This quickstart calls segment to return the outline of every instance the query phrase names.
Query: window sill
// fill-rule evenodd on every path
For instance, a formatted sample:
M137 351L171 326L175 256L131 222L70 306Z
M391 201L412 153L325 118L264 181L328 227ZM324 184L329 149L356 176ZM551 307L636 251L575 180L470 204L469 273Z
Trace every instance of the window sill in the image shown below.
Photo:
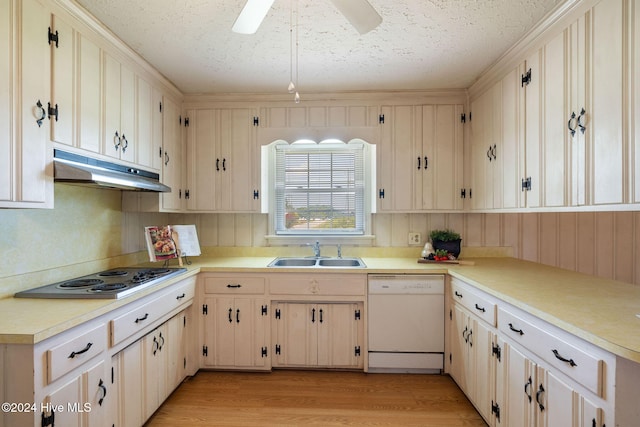
M373 246L376 237L375 235L341 236L336 235L332 236L322 236L312 235L298 236L300 235L292 236L266 235L265 238L267 242L268 246L288 246L312 244L316 241L319 241L321 245L338 245L338 244L346 246Z

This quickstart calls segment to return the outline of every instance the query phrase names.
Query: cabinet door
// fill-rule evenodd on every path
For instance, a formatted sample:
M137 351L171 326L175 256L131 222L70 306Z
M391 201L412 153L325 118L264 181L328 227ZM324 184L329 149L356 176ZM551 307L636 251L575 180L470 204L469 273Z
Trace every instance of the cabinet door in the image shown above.
M303 367L313 366L317 365L317 329L315 326L315 320L318 313L314 311L315 307L311 304L305 303L281 303L275 305L274 310L276 314L275 326L276 336L276 349L273 361L274 366ZM279 312L280 318L277 317Z
M470 396L471 390L471 383L469 378L468 365L469 354L468 337L469 331L468 316L462 308L453 303L451 318L450 355L450 374L465 393Z
M625 141L623 137L624 120L623 113L623 91L624 83L623 62L623 37L625 26L623 19L623 8L624 0L602 0L590 10L591 21L589 27L593 33L588 39L591 43L590 62L590 72L591 104L586 113L586 125L591 148L589 155L591 161L590 170L591 203L595 205L615 203L621 203L625 201L626 156Z
M471 111L473 119L471 121L471 164L472 172L471 187L469 196L471 201L471 208L480 210L487 208L487 192L491 189L486 186L488 172L487 172L489 156L487 130L490 126L491 115L490 102L490 93L486 92L471 102Z
M501 357L497 365L496 400L500 406L500 425L511 426L533 427L535 420L534 406L532 402L535 394L534 389L536 382L536 376L535 365L520 351L504 341L499 339L499 345L501 349Z
M382 126L382 134L377 156L378 186L378 207L381 212L408 211L413 209L414 190L413 185L414 171L417 166L417 158L414 147L418 136L422 131L416 120L417 116L416 109L421 107L409 106L384 106L381 111L385 118Z
M253 124L253 117L255 113L250 109L224 109L219 112L219 124L220 132L218 152L216 159L216 198L217 202L216 211L250 212L259 209L259 200L252 195L257 188L255 171L258 163L255 158L255 128Z
M48 395L43 403L46 409L54 409L55 425L70 427L78 427L82 426L82 411L77 411L69 410L68 404L78 403L82 402L82 377L78 375L56 389ZM52 416L52 410L46 410L43 414L44 417Z
M525 109L526 113L525 140L525 153L526 163L523 180L527 180L531 183L529 190L521 192L524 198L521 204L524 207L541 207L541 160L540 153L542 130L542 120L541 116L542 100L541 89L542 91L541 77L541 52L538 50L525 59L525 74L530 74L532 76L528 84L525 85Z
M99 427L105 425L109 411L112 407L109 401L111 397L108 390L108 378L106 374L104 359L83 373L82 377L83 389L83 400L77 402L82 405L78 407L80 412L84 413L84 427Z
M225 366L230 367L235 366L235 320L234 299L231 297L211 297L205 299L204 303L206 304L208 313L205 319L206 323L204 330L204 342L208 349L205 358L205 365L214 366Z
M121 140L120 159L132 163L137 162L136 154L138 143L135 130L136 114L135 103L136 91L135 76L132 70L123 64L121 64L120 93L121 91L120 120Z
M105 155L119 159L122 147L121 116L121 71L120 62L106 52L103 57L104 75L104 114L103 137L104 143L103 152Z
M77 110L79 127L78 142L78 146L83 149L97 153L101 153L101 130L100 126L101 112L101 54L100 49L95 43L79 33L78 38L78 45L79 89ZM113 138L115 129L110 134L111 149L113 149Z
M165 395L169 395L182 381L186 377L187 351L188 338L187 325L188 321L186 311L175 316L167 322L166 330L167 334L165 349L167 366L166 373L166 390Z
M149 82L138 76L135 78L136 84L136 112L134 116L136 120L135 147L131 150L132 154L135 150L136 164L150 170L154 170L154 159L158 156L158 152L154 150L153 129L153 117L154 109L152 88Z
M162 193L160 197L162 198L162 208L166 211L181 211L183 198L182 181L182 169L183 153L181 139L181 120L179 108L171 99L164 97L162 103L163 107L162 118L162 182L167 185L172 189L171 193Z
M472 400L478 410L485 420L492 419L491 404L495 399L495 360L492 356L492 345L495 341L495 336L488 326L473 316L472 315L469 322L471 331L468 335L470 352L470 364L469 369L473 377Z
M559 426L568 427L573 427L577 426L578 420L578 395L571 386L567 384L552 372L538 366L537 369L537 387L535 390L535 403L538 408L537 414L538 420L538 426L549 427Z
M459 192L462 187L463 133L463 126L462 119L463 105L423 105L422 110L422 142L417 145L421 149L416 152L415 207L419 210L443 210L460 209L462 205L462 199Z
M216 115L217 110L192 110L187 112L189 123L187 130L187 161L192 167L188 169L187 182L187 188L189 195L187 202L187 210L194 211L213 211L215 207L215 196L214 191L216 183L216 168L221 169L220 159L216 157L216 147L219 130L216 126L218 122Z
M522 190L521 183L522 173L524 169L524 156L521 152L524 148L524 96L521 84L521 75L524 67L520 65L511 70L501 81L502 107L502 134L500 150L497 154L500 159L502 178L502 188L498 190L501 194L501 208L520 208Z
M50 88L51 52L47 39L48 28L51 24L51 14L39 0L26 0L16 3L19 18L19 41L14 41L19 49L16 55L16 79L13 84L19 99L15 100L15 105L19 106L14 117L16 127L9 138L2 144L15 144L9 157L15 160L9 170L13 171L14 183L7 188L13 188L16 192L9 198L14 201L26 203L22 206L45 207L52 206L53 189L52 180L52 153L49 143L49 120L44 116L40 126L37 122L39 112L45 113L50 97ZM42 110L38 106L38 102L43 106Z
M51 138L54 142L71 146L75 144L74 134L75 114L75 104L74 100L76 80L75 69L75 58L77 34L73 27L54 14L52 31L58 34L58 42L52 45L52 105L57 105L59 111L58 120L51 120Z
M143 412L145 407L143 389L143 375L144 371L143 358L144 354L142 340L140 340L127 347L118 354L118 392L120 419L120 425L127 426L140 426L144 423Z
M316 306L317 311L316 324L318 329L317 358L317 366L340 367L363 367L363 361L360 348L359 322L356 318L356 312L359 308L359 304L345 304L335 303L333 304L320 304Z
M167 340L167 325L163 324L155 330L148 334L142 338L143 356L142 362L144 370L143 383L144 411L143 418L146 420L154 413L167 396L166 376L167 372L167 352L166 348Z
M234 366L241 367L256 367L265 366L266 356L262 352L262 348L266 349L266 333L268 317L266 310L267 304L265 300L252 298L236 298L234 301L234 319L235 323L234 340Z

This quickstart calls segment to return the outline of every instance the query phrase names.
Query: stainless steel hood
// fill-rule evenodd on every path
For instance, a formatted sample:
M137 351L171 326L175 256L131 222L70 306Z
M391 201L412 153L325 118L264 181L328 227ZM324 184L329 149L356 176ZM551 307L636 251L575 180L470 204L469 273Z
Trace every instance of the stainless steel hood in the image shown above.
M171 192L171 188L159 182L159 174L118 164L91 158L59 150L54 150L54 181L63 182L134 191L165 192Z

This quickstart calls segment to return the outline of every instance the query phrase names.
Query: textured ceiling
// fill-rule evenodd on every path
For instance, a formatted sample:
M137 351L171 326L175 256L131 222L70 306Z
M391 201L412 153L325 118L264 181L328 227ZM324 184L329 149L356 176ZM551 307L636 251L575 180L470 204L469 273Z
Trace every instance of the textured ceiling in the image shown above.
M299 0L299 48L298 87L301 93L364 90L452 89L469 87L473 81L561 0L368 0L384 19L379 28L361 36L337 10L329 0ZM290 79L290 30L291 0L277 0L255 35L234 34L230 29L244 4L243 0L76 0L169 79L185 94L250 92L259 93L285 92Z

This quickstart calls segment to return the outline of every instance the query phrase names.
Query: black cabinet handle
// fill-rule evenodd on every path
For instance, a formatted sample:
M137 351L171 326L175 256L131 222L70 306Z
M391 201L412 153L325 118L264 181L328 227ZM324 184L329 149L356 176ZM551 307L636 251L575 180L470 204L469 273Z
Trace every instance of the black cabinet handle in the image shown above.
M490 162L492 161L491 152L491 148L489 145L489 147L486 154Z
M178 300L182 299L186 296L185 293L181 293L183 294L177 296L176 299Z
M312 323L315 322L315 310L316 312L315 308L313 309L312 310Z
M320 309L319 312L319 322L322 323L323 323L323 309Z
M222 166L223 171L226 171L226 158L224 158L223 157Z
M456 297L460 298L461 300L463 297L463 295L457 291L454 292L454 293Z
M228 319L229 323L232 323L233 319L232 321L232 315L233 311L232 308L229 308L228 315Z
M576 115L573 111L567 123L568 130L569 130L572 137L575 135L576 129L576 125L572 126L572 123L576 122Z
M93 344L94 343L88 342L86 346L82 350L75 352L77 351L72 351L68 358L73 358L77 355L79 355L85 353L90 349Z
M170 160L169 156L166 150L165 152L165 160L164 165L167 166Z
M118 150L121 143L121 139L117 130L114 135L114 148L116 151Z
M158 338L154 336L153 339L153 348L152 352L154 356L155 356L160 347L159 343L157 339Z
M475 306L476 310L480 311L484 313L486 311L484 307L480 307L476 302Z
M526 384L525 382L524 389L524 391L528 398L528 401L531 402L532 400L532 396L530 392L532 384L532 379L530 376Z
M229 284L228 283L227 288L241 288L241 284Z
M498 159L497 158L497 146L498 145L494 144L492 149L491 152L492 155L494 160Z
M128 147L128 141L126 137L123 132L121 140L122 151L123 153L125 152L127 147Z
M98 400L98 404L101 406L107 394L107 390L102 379L100 379L99 382L98 386L102 391L102 395L100 399Z
M524 333L522 329L517 329L511 324L513 323L509 323L508 325L511 331L515 332L522 336Z
M148 312L147 314L146 312L144 316L140 318L136 318L135 321L136 324L145 320L148 318Z
M417 169L420 170L421 168L421 157L417 157Z
M540 411L544 411L546 409L545 408L540 399L545 390L542 384L540 384L539 387L538 391L536 393L536 401L538 404Z
M41 127L42 123L45 118L47 113L46 110L40 100L38 100L36 104L37 109L39 110L37 115L36 116L36 122L38 125L38 127Z
M159 334L159 339L162 341L159 341L159 345L158 350L161 351L165 343L165 338L163 336L161 332Z
M472 338L473 331L471 328L469 331L468 337L467 335L469 344L472 348L473 345Z
M380 199L384 199L385 195L385 190L383 189L379 189L379 197Z
M586 113L585 109L583 107L577 119L577 123L578 127L583 134L585 133L586 129L586 128L584 125L583 118L585 117Z
M462 335L466 343L467 342L468 344L468 338L467 331L468 333L468 328L466 325L465 328L462 332Z
M221 170L219 168L219 160L217 157L216 162L216 171L217 171Z
M239 317L240 309L237 309L236 312L236 321L238 324L240 320Z
M426 156L424 156L424 169L426 170L428 167L428 157Z
M577 365L573 359L569 359L565 358L559 354L559 352L555 349L552 350L552 351L555 357L559 360L563 362L567 363L572 367L578 366Z

